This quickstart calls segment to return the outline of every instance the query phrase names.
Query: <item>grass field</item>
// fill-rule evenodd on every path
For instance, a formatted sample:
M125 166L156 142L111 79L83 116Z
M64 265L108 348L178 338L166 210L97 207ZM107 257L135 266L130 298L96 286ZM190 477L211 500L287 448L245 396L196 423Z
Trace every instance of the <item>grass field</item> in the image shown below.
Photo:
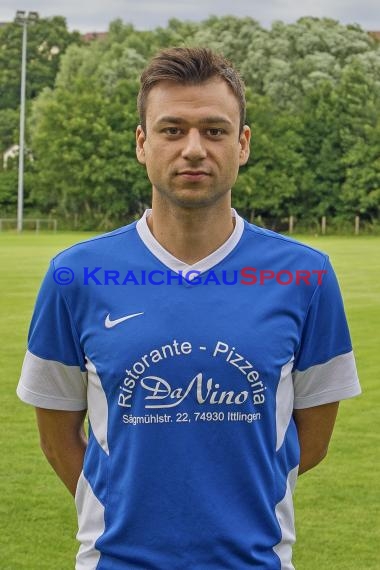
M342 404L328 459L315 469L299 479L295 498L298 539L294 559L297 570L378 570L380 566L379 546L380 542L380 374L380 238L364 237L306 237L304 241L329 253L341 283L364 393L361 397ZM57 251L83 238L84 234L24 234L0 233L0 335L1 389L0 538L0 570L72 570L77 545L75 540L76 526L74 506L68 493L52 472L39 450L33 409L20 403L14 393L25 348L28 325L37 290L50 258Z

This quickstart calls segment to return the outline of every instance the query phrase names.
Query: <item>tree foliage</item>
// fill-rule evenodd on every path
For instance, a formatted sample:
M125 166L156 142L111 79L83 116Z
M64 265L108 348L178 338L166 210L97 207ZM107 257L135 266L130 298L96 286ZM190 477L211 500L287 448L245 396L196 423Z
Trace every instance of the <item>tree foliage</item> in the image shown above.
M53 87L59 67L60 57L71 43L82 44L79 32L68 32L64 17L57 16L52 18L40 19L28 25L27 64L27 71L26 91L28 99L33 99L46 87ZM19 105L20 93L21 52L22 44L22 26L14 22L0 28L0 109L17 109Z
M331 19L303 18L293 25L275 21L270 30L263 29L253 18L213 17L199 23L170 20L167 27L140 32L118 20L111 24L107 37L82 46L76 38L67 36L62 51L67 50L55 67L43 72L43 52L35 50L39 63L30 61L29 94L34 99L29 142L35 160L28 165L32 206L47 214L52 214L84 228L111 228L139 215L150 202L150 190L144 169L136 162L134 130L137 123L136 102L139 76L148 59L160 48L176 45L206 45L226 56L239 68L247 86L247 118L253 132L250 162L242 169L233 194L235 206L245 215L253 219L273 220L274 225L291 214L306 225L323 215L347 221L358 214L372 224L379 218L380 188L380 45L358 26L345 26ZM0 108L0 143L4 149L11 140L14 132L14 86L0 70L0 93L5 93ZM17 32L13 25L6 33L12 38ZM58 26L58 20L54 19L47 25ZM17 59L15 43L11 57ZM41 34L35 45L43 45Z
M57 16L49 19L40 19L28 25L27 42L26 108L28 117L32 101L47 87L53 88L59 68L61 58L69 45L73 43L80 45L82 41L79 32L68 32L64 17ZM22 26L13 21L0 29L0 153L2 154L12 146L18 144L19 134L21 63L22 37ZM0 205L2 214L14 211L17 190L16 161L9 161L4 165L1 160L0 171ZM29 171L31 167L27 160L26 166L28 173L25 180L27 199L29 187L33 186L33 177Z

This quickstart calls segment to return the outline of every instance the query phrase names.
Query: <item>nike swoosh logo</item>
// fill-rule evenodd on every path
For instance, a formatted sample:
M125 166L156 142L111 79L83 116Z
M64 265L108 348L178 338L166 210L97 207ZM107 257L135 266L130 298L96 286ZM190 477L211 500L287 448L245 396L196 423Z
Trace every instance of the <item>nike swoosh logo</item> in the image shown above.
M121 323L132 318L145 314L143 312L127 315L118 319L112 320L110 318L110 314L107 315L104 323L106 328L108 329L112 328Z

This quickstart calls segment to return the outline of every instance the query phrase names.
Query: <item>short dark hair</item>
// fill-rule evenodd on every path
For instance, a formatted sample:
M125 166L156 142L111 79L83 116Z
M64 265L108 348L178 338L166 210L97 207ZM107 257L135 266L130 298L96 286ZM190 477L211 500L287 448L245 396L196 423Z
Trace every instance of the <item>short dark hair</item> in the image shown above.
M238 101L240 114L240 133L245 123L246 113L245 86L238 72L228 60L207 48L197 47L174 47L160 51L154 56L143 72L140 79L140 88L137 100L138 111L141 125L144 132L146 132L146 112L147 100L150 90L161 81L172 81L178 83L190 85L198 85L210 79L217 77L222 79L228 84Z

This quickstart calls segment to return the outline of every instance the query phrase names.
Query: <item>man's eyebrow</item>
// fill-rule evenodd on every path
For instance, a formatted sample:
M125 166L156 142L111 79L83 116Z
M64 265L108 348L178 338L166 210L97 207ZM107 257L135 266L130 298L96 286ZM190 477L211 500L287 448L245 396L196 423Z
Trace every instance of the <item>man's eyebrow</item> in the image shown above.
M231 121L225 117L219 116L208 116L210 117L205 117L199 120L199 123L203 125L216 124L221 124L232 125ZM158 119L157 124L169 123L172 124L186 124L189 122L184 119L179 117L173 116L163 116Z
M232 122L228 119L224 117L218 116L212 116L204 118L199 122L202 124L213 124L217 123L218 124L223 124L232 125Z

